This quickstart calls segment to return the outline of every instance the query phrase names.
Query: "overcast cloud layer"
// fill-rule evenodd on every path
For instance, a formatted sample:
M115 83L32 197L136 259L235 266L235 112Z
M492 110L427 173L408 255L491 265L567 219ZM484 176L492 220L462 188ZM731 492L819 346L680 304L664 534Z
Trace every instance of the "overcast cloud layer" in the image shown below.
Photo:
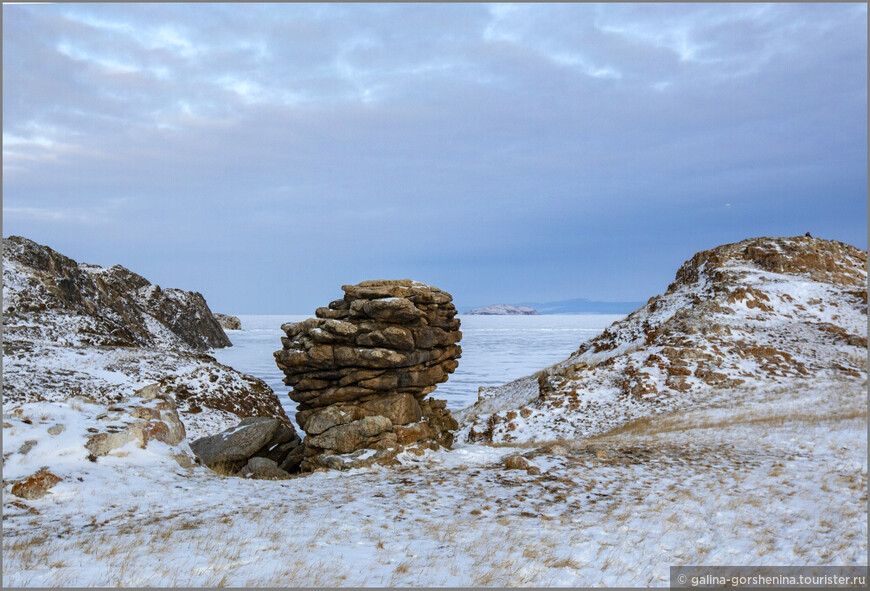
M680 264L697 250L760 235L814 234L867 248L867 12L865 4L783 5L248 5L97 5L3 6L3 235L22 234L82 261L106 265L120 263L161 285L201 291L215 310L231 313L307 313L341 295L340 285L373 278L414 278L452 292L459 306L564 299L644 300L664 290Z

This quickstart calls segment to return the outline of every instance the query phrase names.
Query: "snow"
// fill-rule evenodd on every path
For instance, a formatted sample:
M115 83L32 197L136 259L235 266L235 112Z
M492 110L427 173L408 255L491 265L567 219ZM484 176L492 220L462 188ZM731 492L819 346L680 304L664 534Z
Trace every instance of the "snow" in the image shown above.
M402 466L319 473L287 481L260 481L221 477L201 467L186 471L166 460L166 451L151 443L147 450L125 449L130 455L87 462L68 452L58 470L64 479L43 499L20 503L38 514L12 504L4 494L4 583L9 586L511 586L667 586L670 564L867 564L867 453L865 396L847 384L806 382L747 393L746 403L667 414L659 423L589 440L563 442L568 455L553 455L543 448L458 444L454 450L401 455ZM57 406L51 412L28 406L29 417L47 416L28 426L13 418L4 433L8 450L31 438L40 441L28 454L40 454L26 465L56 464L49 454L75 449L75 437L90 422L75 423L74 409ZM542 473L537 476L502 467L503 457L523 453ZM66 432L53 439L43 431L58 420L70 423ZM8 461L12 475L25 474L24 465Z
M819 337L822 322L866 338L866 315L829 284L732 265L729 270L768 296L769 315L746 305L754 296L733 303L731 313L712 315L741 338L788 348L796 361L814 369L805 376L765 374L758 359L725 354L721 372L744 378L743 385L710 387L678 398L664 388L666 376L649 369L657 394L626 402L609 376L663 348L644 348L644 321L655 326L674 318L699 294L713 293L706 269L695 286L683 286L614 327L621 316L462 316L463 353L458 370L433 393L455 411L479 398L477 406L454 413L463 422L527 408L513 419L513 440L488 445L464 443L460 432L453 450L400 453L398 466L319 472L279 482L223 477L199 465L184 469L172 457L190 451L188 440L236 425L236 414L210 409L182 416L189 439L174 447L152 440L143 450L133 442L91 462L84 444L92 433L125 423L124 408L140 387L160 380L167 371L192 391L242 387L242 375L209 363L215 383L195 359L166 350L94 348L72 335L62 347L35 321L11 327L31 336L4 353L3 458L3 581L8 586L266 586L462 586L667 586L669 565L713 564L867 564L867 350ZM275 390L291 417L293 408L271 353L280 347L281 324L305 316L241 317L245 330L232 332L234 347L213 353L221 362L264 379ZM593 378L577 391L575 408L530 405L538 398L538 376L554 380L577 363L586 363ZM12 484L45 467L62 479L43 499L23 500L11 495ZM4 267L4 298L29 287L11 264ZM75 335L85 319L58 316L52 333ZM613 349L576 349L609 326ZM505 468L505 457L520 454L541 474ZM705 353L724 342L687 333L686 340ZM44 400L23 402L16 394L38 388ZM581 383L564 373L566 389ZM835 368L857 368L858 378Z

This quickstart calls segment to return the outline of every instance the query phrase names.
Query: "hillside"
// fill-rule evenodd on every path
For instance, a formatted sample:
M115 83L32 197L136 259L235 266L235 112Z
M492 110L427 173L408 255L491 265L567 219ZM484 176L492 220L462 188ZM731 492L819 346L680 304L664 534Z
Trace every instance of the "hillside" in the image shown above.
M175 289L163 289L120 265L105 268L76 261L25 238L15 236L3 239L3 388L4 410L14 403L62 402L74 396L109 406L151 383L159 383L162 389L176 397L179 412L192 439L201 433L219 430L245 416L268 415L288 420L275 394L263 381L219 364L207 352L212 348L232 345L201 294Z
M593 436L643 416L694 406L726 403L735 389L750 390L796 378L853 383L857 389L866 377L867 337L867 252L842 243L803 237L788 238L756 238L700 252L682 265L668 290L583 345L566 360L540 372L496 388L481 388L478 403L456 415L464 427L460 435L470 441L535 441Z

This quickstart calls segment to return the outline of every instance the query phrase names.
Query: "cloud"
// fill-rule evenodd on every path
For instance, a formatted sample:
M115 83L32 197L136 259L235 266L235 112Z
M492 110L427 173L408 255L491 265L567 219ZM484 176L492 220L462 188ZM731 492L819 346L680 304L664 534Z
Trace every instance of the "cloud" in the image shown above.
M437 5L289 5L79 4L4 8L4 219L8 229L32 232L89 252L122 252L121 242L143 272L172 273L162 284L185 277L182 262L233 260L236 272L259 257L290 257L322 286L344 274L422 270L440 277L452 268L469 268L458 289L481 292L470 300L486 301L478 275L548 290L546 272L534 273L533 259L551 271L560 264L574 294L524 293L523 300L580 296L640 300L671 279L672 270L693 248L761 233L803 233L807 224L821 219L841 239L866 244L866 186L866 7L862 5ZM640 264L628 243L661 243L663 228L674 235L656 268ZM280 305L265 268L256 290L274 311ZM178 264L153 258L154 240L179 254ZM584 283L583 276L605 277L602 268L613 268L612 288ZM528 261L522 282L511 268L519 260ZM297 286L313 304L320 288ZM741 213L720 217L725 202ZM108 227L122 215L126 232ZM113 210L107 204L121 196L128 200ZM83 220L105 220L96 231Z
M100 205L85 208L78 204L71 207L32 207L28 206L12 207L3 207L4 215L8 215L28 221L43 222L51 224L73 224L89 226L117 223L121 221L120 213L128 199L124 198L116 198L103 201Z

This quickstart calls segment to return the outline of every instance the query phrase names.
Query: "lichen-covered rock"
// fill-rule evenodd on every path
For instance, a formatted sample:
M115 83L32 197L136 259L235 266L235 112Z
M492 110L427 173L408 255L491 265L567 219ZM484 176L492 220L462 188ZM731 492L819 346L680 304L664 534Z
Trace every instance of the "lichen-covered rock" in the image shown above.
M49 489L61 481L61 478L42 468L34 474L27 478L14 484L11 490L12 494L21 498L28 499L36 499L41 498L47 494Z
M426 440L449 446L452 442L451 431L457 427L443 404L425 398L456 369L461 352L459 324L451 296L437 288L408 280L380 280L342 286L345 297L315 311L317 317L281 326L287 336L282 339L283 348L275 353L276 364L285 372L285 383L293 388L289 395L298 404L296 420L308 436L302 469L321 467L355 467L372 463L389 463L406 444ZM378 453L355 453L365 449ZM341 458L343 453L354 457Z

